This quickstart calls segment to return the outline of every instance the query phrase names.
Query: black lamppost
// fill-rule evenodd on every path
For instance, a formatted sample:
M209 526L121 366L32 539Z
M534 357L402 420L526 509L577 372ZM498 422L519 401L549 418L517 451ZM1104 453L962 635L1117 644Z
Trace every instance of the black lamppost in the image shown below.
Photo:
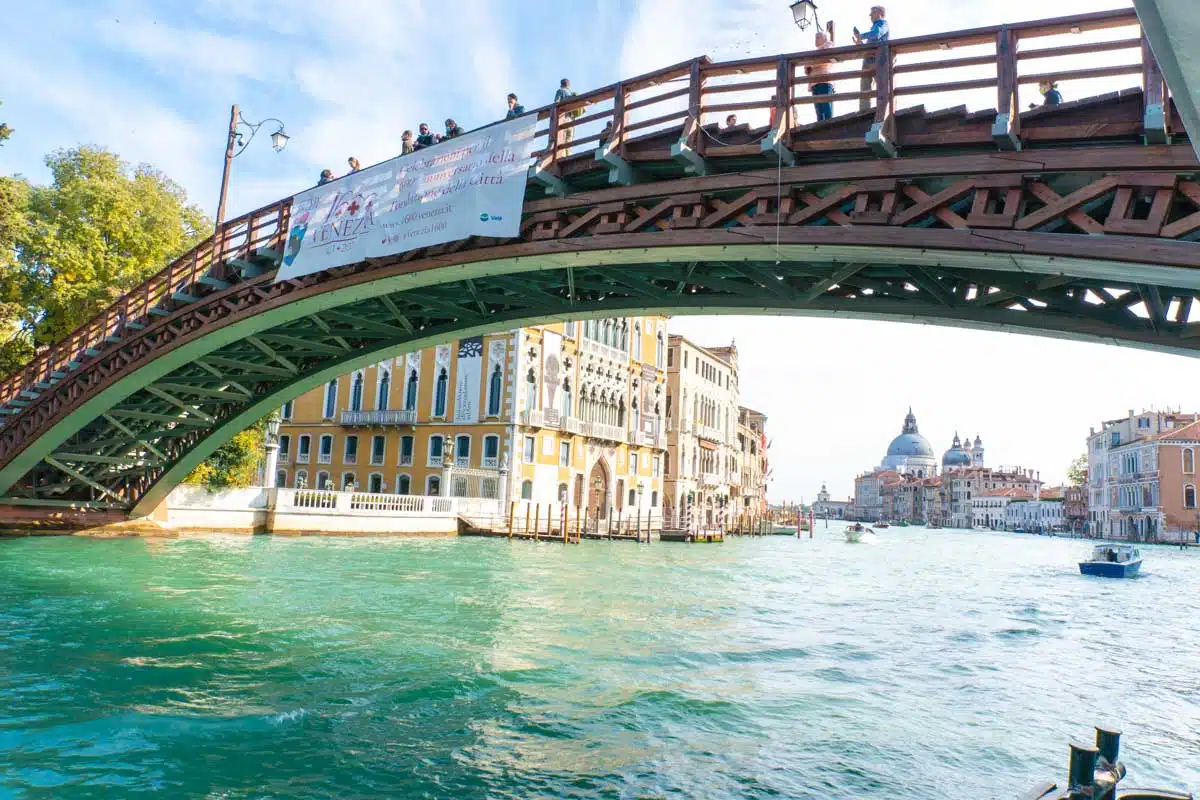
M269 122L277 123L278 127L271 135L272 146L277 153L285 148L290 137L284 130L284 123L276 118L267 118L257 123L249 123L242 116L238 106L234 104L231 108L230 121L219 202L216 217L216 229L219 230L224 218L232 160L242 153L250 144L261 126ZM248 131L249 139L244 136Z
M818 15L817 7L813 0L797 0L791 4L790 9L792 13L794 22L801 31L806 30L811 23L815 22L820 27Z

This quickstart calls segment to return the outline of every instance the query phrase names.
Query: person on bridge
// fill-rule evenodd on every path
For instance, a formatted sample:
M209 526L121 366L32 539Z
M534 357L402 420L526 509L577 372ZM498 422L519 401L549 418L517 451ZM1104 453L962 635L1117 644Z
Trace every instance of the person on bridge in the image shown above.
M827 31L818 31L815 36L815 45L818 50L834 48L834 23L830 20L827 24ZM805 66L805 74L811 76L823 76L829 73L831 65L835 63L836 59L828 59ZM810 92L815 96L834 95L835 89L832 83L825 81L811 84ZM817 122L831 119L833 115L831 102L815 103Z
M582 107L569 111L559 116L559 126L562 136L562 143L569 145L574 136L574 126L569 123L582 116L584 112ZM576 92L571 89L569 78L562 78L554 97L554 103L558 104L566 101L576 96ZM570 151L568 147L563 151L564 156L569 155Z
M350 169L350 173L355 173L361 170L361 166L359 160L355 157L352 156L347 159Z
M409 154L415 151L415 145L412 130L405 130L402 135L402 155Z
M506 115L506 119L512 119L520 116L525 113L525 107L518 102L517 94L511 92L507 97L508 110Z
M866 33L860 33L856 26L853 35L855 44L872 43L876 44L888 41L890 30L889 25L885 17L886 13L884 6L876 5L871 8L870 15L872 26ZM865 95L873 90L875 82L874 69L876 65L876 57L870 57L863 60L862 69L871 73L861 78L861 92ZM870 108L872 99L868 96L860 97L860 111L864 111Z
M428 123L420 123L419 130L416 140L416 149L432 146L438 142L438 135L431 133Z
M1039 84L1039 90L1042 94L1044 98L1043 105L1049 106L1062 104L1063 100L1062 96L1057 87L1057 82L1044 81Z
M734 114L729 114L725 121L725 128L727 131L737 127L737 116Z
M445 121L445 135L443 136L443 140L457 137L463 135L465 132L463 128L456 123L454 119L448 118Z
M335 179L335 177L330 169L326 169L321 172L318 182L318 186L327 184Z

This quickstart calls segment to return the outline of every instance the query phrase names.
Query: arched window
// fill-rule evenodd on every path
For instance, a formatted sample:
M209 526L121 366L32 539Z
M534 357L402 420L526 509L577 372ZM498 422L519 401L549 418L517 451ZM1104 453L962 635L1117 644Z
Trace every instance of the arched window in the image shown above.
M383 476L379 473L371 473L369 477L368 486L368 492L373 493L383 493Z
M390 370L381 370L377 395L377 401L376 406L378 410L387 410L389 405L390 385Z
M530 411L536 409L537 382L536 375L532 368L527 372L526 383L525 410Z
M337 380L333 380L327 384L325 393L323 415L324 419L332 419L336 413L337 391Z
M331 463L333 444L333 436L328 434L321 436L319 442L318 463Z
M320 471L317 476L317 481L316 488L323 490L328 490L331 488L330 483L330 478L329 473L325 471Z
M287 470L278 470L276 473L274 486L277 488L282 488L287 486Z
M1194 484L1186 484L1184 488L1184 504L1185 508L1193 509L1196 508L1196 490Z
M611 319L606 319L603 324L603 342L605 345L612 346L614 345L614 336L613 323Z
M529 480L524 480L521 485L521 498L524 500L530 500L532 497L533 483Z
M641 419L637 401L636 398L631 401L631 430L635 432L639 432Z
M623 319L620 324L619 331L619 338L618 347L624 352L628 352L628 321Z
M441 467L443 460L443 449L444 441L442 435L434 435L429 438L428 461L428 466Z
M446 369L442 368L438 375L436 383L433 416L444 417L446 413L448 390L448 374Z
M656 366L660 368L664 366L664 359L665 345L663 333L660 331L657 336Z
M414 368L409 374L406 385L404 407L406 411L415 411L417 403L418 381L417 371Z
M356 474L352 472L344 472L342 476L341 485L343 491L357 491L357 481Z
M486 468L498 468L499 437L495 435L487 435L483 441L483 459L482 466Z
M470 467L471 436L466 434L456 436L455 443L455 462L456 466L465 467Z
M622 428L625 424L625 406L622 398L619 402L617 409L617 416L616 425Z
M411 477L407 474L402 474L397 477L396 488L396 493L402 495L408 495L411 491Z
M493 369L489 380L487 412L488 416L499 416L501 411L502 389L502 377L500 365L496 364Z
M364 380L363 374L360 372L355 374L352 381L352 385L350 401L350 410L355 411L362 411Z
M633 358L638 361L640 361L642 357L642 335L640 322L635 322L633 330Z
M440 476L432 475L427 478L427 483L426 494L432 496L436 496L440 495Z
M311 436L307 434L303 434L298 438L297 463L308 463L310 459Z
M566 504L568 497L568 486L565 482L558 485L557 497L559 504Z
M1195 469L1194 456L1194 449L1189 447L1183 449L1183 473L1194 473Z
M308 475L307 470L297 470L295 477L295 481L294 485L296 489L303 489L308 487Z
M570 417L572 414L572 397L570 380L566 379L563 383L561 395L561 413L563 417Z

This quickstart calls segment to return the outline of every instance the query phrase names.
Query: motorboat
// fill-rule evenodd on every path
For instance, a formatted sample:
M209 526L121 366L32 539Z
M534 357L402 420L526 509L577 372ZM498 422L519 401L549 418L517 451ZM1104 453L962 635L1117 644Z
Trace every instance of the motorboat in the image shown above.
M900 520L897 524L898 527L910 527L910 523L908 521L904 520Z
M1110 544L1096 545L1089 560L1079 562L1080 572L1085 575L1118 578L1130 578L1138 575L1142 561L1138 548L1127 544Z
M797 527L794 525L785 525L776 523L772 525L770 533L773 535L788 535L795 536L797 533Z
M864 526L859 522L844 529L845 540L849 543L871 543L875 542L877 537L871 527Z
M877 529L884 529L889 527L889 523L885 521L879 521L873 526Z

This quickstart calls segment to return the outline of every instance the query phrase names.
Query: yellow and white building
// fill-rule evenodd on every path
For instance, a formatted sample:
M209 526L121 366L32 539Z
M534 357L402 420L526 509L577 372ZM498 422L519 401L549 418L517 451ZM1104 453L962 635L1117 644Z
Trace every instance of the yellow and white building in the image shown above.
M479 336L404 354L350 373L283 406L275 484L384 493L466 496L565 504L601 518L659 510L662 500L666 434L662 420L666 402L666 319L659 317L630 317L554 323Z

